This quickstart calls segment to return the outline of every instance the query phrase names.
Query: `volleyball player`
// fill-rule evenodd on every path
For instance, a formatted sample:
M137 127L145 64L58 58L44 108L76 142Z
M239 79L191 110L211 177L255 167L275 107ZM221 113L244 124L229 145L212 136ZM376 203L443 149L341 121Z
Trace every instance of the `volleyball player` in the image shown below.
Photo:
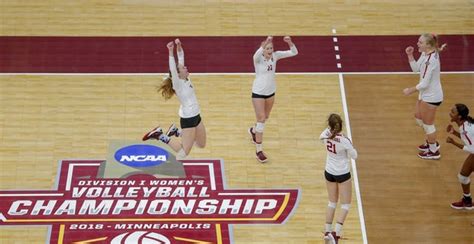
M167 46L169 53L169 76L165 78L158 90L167 101L175 94L180 102L179 114L181 130L177 128L174 124L170 126L167 133L163 133L162 128L158 126L143 136L143 141L151 139L160 140L170 146L177 154L177 159L183 159L189 154L194 144L202 149L206 144L206 132L204 124L200 116L200 107L195 92L194 87L190 79L188 70L184 63L184 52L180 40L176 38L175 43L177 47L178 65L176 65L174 54L174 46L173 42L169 42ZM181 136L181 141L172 138Z
M327 156L325 170L325 175L329 201L326 213L325 235L324 237L325 241L329 241L330 243L337 244L341 236L343 224L347 216L351 204L352 190L352 186L350 168L350 158L357 159L357 152L354 148L350 139L342 134L342 120L340 116L336 114L330 114L328 120L328 127L320 134L320 140L325 144L327 151ZM332 225L339 196L340 196L341 210L336 223L334 232L332 228Z
M266 40L262 42L260 47L253 56L255 70L256 76L253 83L252 90L252 101L256 117L256 121L255 126L249 127L248 132L251 136L251 140L256 146L256 157L259 162L263 163L267 161L267 157L263 150L262 141L263 143L263 134L266 120L269 118L275 99L276 86L275 77L276 65L278 60L294 56L298 54L297 48L289 36L285 36L283 39L289 46L290 50L284 51L274 51L273 46L273 39L270 35Z
M414 49L411 45L405 49L412 71L420 73L419 83L415 87L404 88L403 93L407 96L415 92L419 93L415 108L415 119L417 124L423 128L426 135L426 142L418 147L419 151L418 157L425 159L438 159L441 157L440 152L440 146L436 139L436 129L434 124L436 111L443 101L443 90L441 85L440 72L440 59L439 52L446 48L446 43L439 47L438 42L438 37L433 34L422 34L417 41L418 51L422 54L416 61L413 54Z
M455 209L462 209L473 210L472 199L470 191L470 175L474 170L474 119L469 116L469 110L467 106L463 104L455 104L450 112L451 122L453 122L459 126L459 132L455 130L451 123L447 128L447 132L461 139L463 143L459 143L449 136L446 141L469 153L469 154L463 164L460 172L458 176L459 181L461 184L463 192L463 197L460 201L451 203L451 207Z

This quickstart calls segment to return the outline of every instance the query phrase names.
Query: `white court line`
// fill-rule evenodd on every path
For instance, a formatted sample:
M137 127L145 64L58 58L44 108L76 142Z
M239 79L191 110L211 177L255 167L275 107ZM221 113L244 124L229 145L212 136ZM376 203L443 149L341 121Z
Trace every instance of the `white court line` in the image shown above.
M363 215L362 202L360 192L360 188L359 184L357 171L356 164L355 160L351 159L352 171L353 171L356 196L357 200L359 216L362 234L363 243L366 244L368 243L366 230L364 214ZM342 102L345 120L347 135L351 140L352 142L351 129L349 119L348 109L347 104L344 83L343 76L342 72L340 75L339 73L339 82Z
M168 73L0 73L0 76L163 76L168 75ZM405 71L398 72L279 72L275 74L280 75L337 75L339 74L350 75L408 75L408 74L412 75L417 73ZM226 72L228 73L191 73L190 76L203 76L218 75L225 76L244 75L248 75L255 76L255 72L247 72L232 73ZM474 71L442 71L441 74L474 74Z
M68 191L70 190L72 182L73 172L75 166L100 166L100 163L84 163L80 164L74 163L70 163L69 166L66 179L66 185L65 190ZM62 172L57 172L57 174L60 174Z
M216 190L216 181L215 176L214 167L212 163L183 163L183 165L190 165L195 166L193 165L205 166L207 165L209 169L210 180L211 190Z

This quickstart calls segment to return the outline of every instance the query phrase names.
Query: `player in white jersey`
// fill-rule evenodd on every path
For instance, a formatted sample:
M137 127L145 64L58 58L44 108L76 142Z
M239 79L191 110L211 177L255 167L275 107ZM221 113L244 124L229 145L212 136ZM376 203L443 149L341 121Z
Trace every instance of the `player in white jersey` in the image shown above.
M166 143L177 152L177 159L184 159L190 152L194 144L201 148L205 147L206 143L206 130L200 116L200 108L196 96L193 85L189 77L189 73L187 68L184 64L184 52L180 40L176 38L175 43L177 47L178 65L176 65L174 54L174 46L173 42L168 43L167 47L169 51L169 66L170 72L169 76L165 78L159 89L165 99L170 99L175 93L180 103L179 113L181 129L178 129L173 123L169 128L167 133L163 133L163 130L159 126L144 135L143 140L156 139ZM173 135L177 137L181 136L181 142L172 139Z
M273 39L270 35L266 40L262 42L260 47L253 56L253 58L256 75L252 88L252 101L256 116L256 122L255 126L249 128L248 132L251 136L252 141L256 146L256 157L259 162L263 163L267 161L267 157L263 152L262 141L263 143L263 133L265 125L265 121L269 118L274 102L276 89L275 74L277 61L281 59L291 57L298 54L296 47L289 36L285 36L283 40L289 45L290 50L284 51L273 51Z
M341 134L342 128L342 120L340 116L336 114L331 114L328 119L328 126L321 134L319 139L325 144L327 151L327 156L325 170L325 175L329 201L326 213L325 235L324 238L326 242L337 243L340 238L343 224L350 208L352 191L352 186L350 170L350 158L357 159L357 152L354 148L349 138ZM335 231L332 231L332 225L339 196L340 195L341 201L341 212L338 217L335 227Z
M414 48L410 46L405 50L408 57L410 66L413 72L420 72L420 79L418 84L414 87L404 88L403 93L407 96L418 91L419 93L415 108L415 119L418 125L423 127L426 137L426 142L418 147L421 152L417 155L421 158L426 159L438 159L441 157L439 144L436 140L436 130L434 124L437 107L443 102L443 92L440 77L440 61L439 52L445 48L447 44L443 44L440 48L438 45L438 37L433 34L423 34L419 37L417 45L421 55L417 61L413 55Z
M474 169L474 119L469 116L469 110L467 106L463 104L455 104L450 112L451 122L456 123L459 127L459 132L455 130L451 124L447 127L447 132L461 139L463 143L456 142L452 137L448 137L446 141L465 151L469 154L462 166L460 173L458 175L459 182L461 183L463 192L463 198L458 202L452 202L451 207L455 209L466 209L471 210L473 209L471 193L470 192L470 176Z

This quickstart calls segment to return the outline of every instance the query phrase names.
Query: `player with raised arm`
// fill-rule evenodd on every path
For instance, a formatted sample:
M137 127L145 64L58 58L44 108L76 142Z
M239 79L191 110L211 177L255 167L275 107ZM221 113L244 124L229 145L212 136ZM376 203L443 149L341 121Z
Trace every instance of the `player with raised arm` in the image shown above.
M167 45L169 56L169 76L165 78L158 90L167 101L175 94L180 102L179 114L181 129L178 129L174 124L170 126L167 133L163 133L162 128L158 126L143 136L143 141L151 139L160 140L170 146L173 150L177 152L177 159L184 159L190 152L194 144L202 149L206 144L206 131L200 115L200 107L195 92L194 87L189 76L188 70L184 63L184 52L180 40L176 38L175 43L177 47L178 65L176 65L174 54L174 43L170 41ZM172 139L173 136L181 137L181 141Z
M252 101L256 117L256 121L255 125L249 128L248 132L251 136L251 140L256 146L256 157L259 162L263 163L267 161L267 157L263 150L263 134L266 120L269 118L275 99L276 86L275 75L277 61L284 58L292 57L298 54L298 51L290 36L285 36L283 39L288 45L290 49L286 51L274 51L273 46L273 39L270 35L266 40L262 42L260 47L253 56L253 60L255 69L255 77L252 88Z

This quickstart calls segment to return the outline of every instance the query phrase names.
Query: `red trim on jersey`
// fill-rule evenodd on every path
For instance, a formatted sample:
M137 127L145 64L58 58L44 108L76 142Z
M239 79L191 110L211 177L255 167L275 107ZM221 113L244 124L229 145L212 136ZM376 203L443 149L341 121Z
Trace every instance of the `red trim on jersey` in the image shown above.
M469 143L469 145L472 145L472 141L470 139L467 135L467 131L465 131L464 122L463 124L463 129L466 133L465 132L465 136Z
M421 78L425 78L426 72L428 68L429 62L430 59L432 54L434 54L432 53L434 52L430 53L428 59L425 64L426 64L425 71L424 69L423 77Z
M343 135L341 135L345 138L352 144L352 142L347 136Z

